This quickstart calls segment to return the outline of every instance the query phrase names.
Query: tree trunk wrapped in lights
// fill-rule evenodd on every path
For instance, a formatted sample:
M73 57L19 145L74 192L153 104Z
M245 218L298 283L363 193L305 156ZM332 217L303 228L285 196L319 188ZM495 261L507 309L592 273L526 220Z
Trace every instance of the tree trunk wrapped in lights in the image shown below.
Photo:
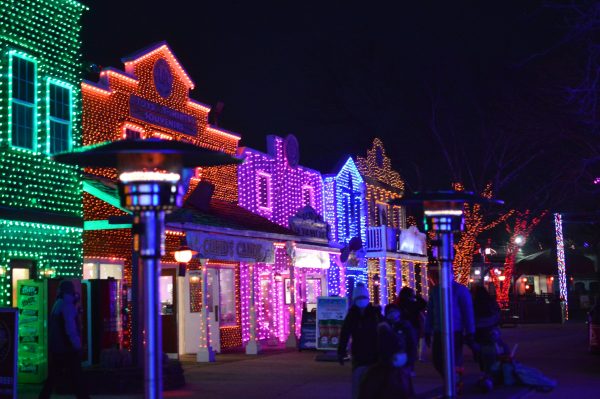
M507 247L504 264L503 281L499 281L499 276L491 272L492 281L496 287L496 299L499 305L503 308L507 308L509 304L509 295L515 264L516 256L520 248L534 229L541 221L548 211L544 210L540 212L539 216L533 216L530 210L523 211L516 211L514 225L511 227L509 223L506 224L506 230L510 235L510 240ZM517 237L521 237L521 243L518 242Z
M465 204L463 209L465 222L464 231L461 233L460 238L454 247L455 251L455 256L453 266L455 279L459 284L468 285L473 259L477 246L477 239L479 235L485 231L492 229L509 218L513 214L512 210L502 215L492 222L486 224L481 204ZM486 198L492 198L492 186L489 182L481 195ZM463 191L465 187L460 183L453 183L454 190Z

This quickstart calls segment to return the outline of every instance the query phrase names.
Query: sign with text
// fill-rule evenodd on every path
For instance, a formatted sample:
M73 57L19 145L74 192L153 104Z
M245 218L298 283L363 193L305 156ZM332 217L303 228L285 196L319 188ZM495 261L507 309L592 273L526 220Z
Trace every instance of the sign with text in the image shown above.
M46 353L47 355L45 325L45 314L46 302L45 287L43 281L25 280L20 280L17 285L18 293L18 305L20 316L18 331L19 348L18 367L19 381L26 383L40 383L46 378Z
M315 349L317 340L316 337L316 315L314 311L313 312L303 311L301 319L301 327L300 338L298 344L298 349Z
M329 226L315 210L311 206L307 206L302 209L294 216L289 218L289 225L291 230L295 233L301 236L315 238L327 241L329 240Z
M188 232L188 244L191 248L200 253L202 257L213 260L251 262L258 262L272 264L275 262L274 246L271 241L237 237L231 237L194 232Z
M196 119L192 116L153 102L144 99L138 96L131 95L129 103L130 107L130 116L148 123L156 125L188 135L193 136L197 136L197 126Z
M17 352L18 340L17 336L18 316L18 309L14 308L0 308L0 399L17 399Z
M347 312L348 307L347 298L343 297L317 297L317 349L322 350L337 350L342 325Z

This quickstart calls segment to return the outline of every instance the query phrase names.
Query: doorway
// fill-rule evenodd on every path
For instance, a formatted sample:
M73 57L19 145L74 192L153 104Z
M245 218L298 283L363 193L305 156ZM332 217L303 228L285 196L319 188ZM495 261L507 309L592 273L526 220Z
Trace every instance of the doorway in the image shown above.
M162 333L163 347L165 353L178 355L178 350L177 301L177 284L176 269L172 268L162 268L159 283L159 288L161 308Z
M220 327L228 327L237 326L236 309L235 268L229 267L218 267L220 268L209 267L207 270L207 304L209 311L209 325L211 340L211 347L219 354L221 350L221 346Z
M12 301L12 306L17 307L18 292L17 291L17 284L19 280L27 280L36 278L35 271L35 262L31 260L22 260L14 259L10 261L11 279Z

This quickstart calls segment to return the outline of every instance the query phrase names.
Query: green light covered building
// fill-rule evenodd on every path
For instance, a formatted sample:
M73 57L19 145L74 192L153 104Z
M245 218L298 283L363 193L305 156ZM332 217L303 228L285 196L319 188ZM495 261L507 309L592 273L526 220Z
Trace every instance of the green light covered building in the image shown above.
M0 0L0 306L15 306L16 284L17 280L52 276L81 277L83 220L82 197L82 178L80 169L56 163L49 158L52 154L69 150L81 144L81 104L80 85L82 77L80 18L85 6L73 0Z

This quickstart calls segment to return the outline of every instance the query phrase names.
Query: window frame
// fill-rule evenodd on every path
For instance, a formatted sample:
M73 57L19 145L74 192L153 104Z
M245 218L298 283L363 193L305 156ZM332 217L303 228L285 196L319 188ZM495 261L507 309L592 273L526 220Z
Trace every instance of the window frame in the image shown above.
M101 278L101 269L100 264L112 265L117 265L121 267L121 271L122 279L114 279L120 281L124 281L125 277L125 261L118 259L89 258L84 258L82 269L82 273L86 264L93 264L97 277L93 279L87 279L90 280L107 280ZM85 277L85 275L82 276Z
M301 193L303 205L303 207L307 206L307 205L314 209L315 207L315 199L314 190L313 186L309 185L303 185L301 188ZM305 191L309 191L309 203L307 204L304 203L304 195Z
M256 179L256 192L257 204L258 208L262 210L271 211L272 209L271 186L272 185L271 178L271 174L262 171L258 171ZM266 183L267 191L266 196L267 200L267 206L263 206L261 203L261 188L260 179L265 177L267 184Z
M11 148L16 148L21 150L35 153L39 153L38 126L38 82L37 59L23 52L15 50L8 51L8 63L8 118L7 123L8 141ZM15 57L33 64L33 85L34 89L33 96L33 102L29 103L22 100L18 99L13 96L13 70ZM32 148L24 147L13 144L13 104L18 104L30 108L32 111Z
M71 151L73 148L73 87L70 83L63 82L54 78L47 78L46 85L46 125L47 130L46 151L48 155L55 155L51 151L52 136L51 133L51 122L59 123L68 126L69 137L68 142L68 148L64 151ZM64 119L51 116L51 85L54 85L64 89L67 89L69 94L69 112L70 119L66 124Z

